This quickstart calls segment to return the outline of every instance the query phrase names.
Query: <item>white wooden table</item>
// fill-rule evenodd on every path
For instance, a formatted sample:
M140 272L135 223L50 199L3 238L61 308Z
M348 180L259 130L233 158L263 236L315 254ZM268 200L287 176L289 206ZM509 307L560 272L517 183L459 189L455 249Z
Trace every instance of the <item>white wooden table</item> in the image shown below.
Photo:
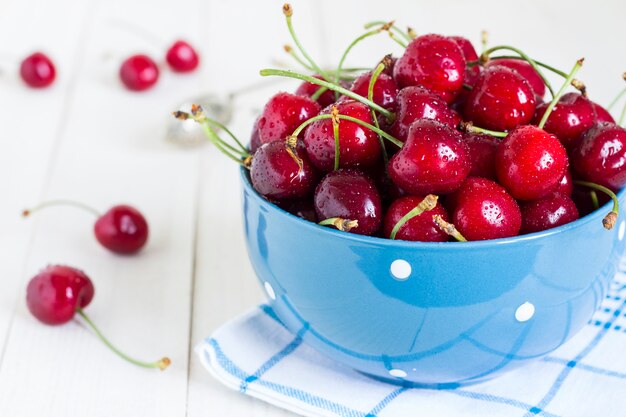
M246 257L241 224L237 167L209 146L185 150L164 140L166 120L179 102L203 92L225 94L259 79L257 70L279 60L289 62L281 47L290 42L278 0L255 2L215 0L164 1L0 0L0 251L0 416L22 417L125 416L286 416L291 414L226 389L207 375L193 353L193 346L222 323L263 300ZM580 55L588 58L582 76L587 82L593 99L606 104L622 86L620 75L626 67L624 50L626 5L623 0L603 1L601 6L579 1L500 2L496 1L392 2L326 0L314 2L294 1L296 29L312 55L323 65L336 63L341 52L366 21L397 18L400 25L410 24L420 33L436 32L466 35L477 43L481 28L490 30L492 42L516 44L536 57L568 70ZM113 341L135 356L149 359L168 354L174 363L165 373L135 368L113 356L78 320L60 327L46 327L30 316L24 303L27 280L48 263L64 263L84 269L96 283L96 298L87 311ZM97 244L92 234L93 217L70 209L51 209L25 221L18 216L23 208L49 198L73 198L103 209L124 201L143 210L152 228L148 246L138 256L113 256ZM119 20L131 22L168 42L182 36L197 46L202 55L202 69L190 75L175 75L165 69L156 88L141 94L126 92L116 77L121 58L140 51L162 58L164 51L111 23ZM57 64L58 78L52 88L40 91L26 89L17 76L17 61L38 48L47 52ZM231 127L246 142L256 113L277 88L292 90L295 84L288 82L239 97ZM385 53L399 50L385 35L353 50L352 65L374 65Z

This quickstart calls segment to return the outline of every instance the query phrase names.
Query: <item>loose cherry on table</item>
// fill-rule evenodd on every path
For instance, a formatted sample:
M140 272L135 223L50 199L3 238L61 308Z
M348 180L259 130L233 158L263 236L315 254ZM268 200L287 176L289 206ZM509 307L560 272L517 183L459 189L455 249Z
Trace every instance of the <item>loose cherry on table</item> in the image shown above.
M183 40L177 40L169 47L166 53L166 60L172 70L176 72L190 72L194 70L198 67L200 59L198 54L194 48L187 42Z
M132 91L144 91L155 85L159 77L159 69L156 63L149 56L142 54L138 54L136 55L132 55L123 62L120 68L119 75L122 82L126 88Z
M382 220L382 211L380 195L371 179L361 171L354 169L341 169L329 173L321 180L316 189L314 197L314 203L317 215L323 225L332 225L341 230L349 231L356 234L369 235L375 234L379 230Z
M57 325L64 324L72 320L77 313L93 331L99 339L117 355L129 362L140 367L166 369L172 361L166 357L154 362L139 361L130 357L122 352L109 342L91 320L84 311L94 297L94 287L92 281L84 272L72 267L59 265L50 265L43 269L29 281L26 293L26 302L29 310L33 316L43 323L50 325Z
M96 238L101 245L113 252L121 254L131 254L140 250L145 244L148 238L149 228L144 216L138 210L131 206L127 205L116 205L103 214L90 207L78 202L67 200L54 200L42 203L34 208L23 211L23 216L26 217L37 211L53 206L73 206L89 212L95 215L97 219L94 225L94 233Z
M522 222L520 233L524 234L542 231L563 225L572 222L579 218L578 210L573 200L567 195L558 193L554 193L541 199L523 203L521 206Z
M41 52L36 52L26 57L21 63L20 68L20 75L23 81L29 86L33 88L43 88L47 87L53 83L56 77L56 70L52 61L48 56Z

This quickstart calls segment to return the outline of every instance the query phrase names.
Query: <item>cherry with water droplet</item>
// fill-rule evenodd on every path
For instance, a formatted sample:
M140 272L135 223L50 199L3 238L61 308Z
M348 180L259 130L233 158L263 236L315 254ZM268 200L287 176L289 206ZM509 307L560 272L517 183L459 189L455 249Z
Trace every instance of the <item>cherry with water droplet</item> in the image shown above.
M448 240L448 235L439 228L433 220L433 215L440 215L445 221L449 221L448 213L438 201L434 208L423 212L410 219L399 228L395 236L395 239L411 241L434 242L444 242ZM387 210L383 223L383 233L384 237L389 238L394 228L400 220L423 201L425 197L421 196L406 196L393 201Z
M307 81L305 81L296 89L295 94L308 97L312 97L322 87ZM317 97L316 101L323 109L331 104L335 103L335 92L329 89L327 89ZM315 78L326 81L321 75L313 75ZM345 86L344 82L340 83Z
M373 101L377 104L389 110L393 110L396 102L396 98L398 94L398 88L392 76L382 72L376 80L373 89ZM372 75L372 70L359 76L352 84L351 89L355 93L367 98L369 90L369 86Z
M260 143L264 144L275 141L283 142L303 122L319 114L321 108L318 103L304 96L281 92L273 96L265 106L257 124L258 128Z
M530 63L522 59L504 58L498 58L489 61L485 66L487 68L494 66L503 66L514 70L527 80L536 95L537 102L541 101L545 95L546 87L544 81Z
M468 176L482 177L496 181L495 158L496 152L502 140L486 134L468 132L464 134L463 140L467 145L471 167Z
M520 232L522 234L533 233L557 227L569 223L578 219L579 215L577 208L573 200L569 196L558 193L554 193L541 199L523 203L520 208L522 215L522 226Z

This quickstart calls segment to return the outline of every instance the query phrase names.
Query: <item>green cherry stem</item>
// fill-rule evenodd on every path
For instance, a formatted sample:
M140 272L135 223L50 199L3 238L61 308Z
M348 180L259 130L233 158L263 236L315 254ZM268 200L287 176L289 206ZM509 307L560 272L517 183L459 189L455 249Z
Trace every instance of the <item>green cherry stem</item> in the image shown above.
M619 211L619 202L617 197L613 191L608 188L598 184L591 182L578 180L574 180L572 184L584 186L603 193L610 197L613 202L613 206L611 211L603 218L602 222L604 227L608 230L612 229L616 222L618 217Z
M554 91L551 85L535 61L531 58L525 53L519 49L511 46L505 45L501 45L492 47L483 52L481 56L481 60L485 63L488 59L489 55L496 51L501 50L508 50L516 53L531 65L539 75L550 92L552 97L554 97Z
M488 31L484 30L482 30L481 33L481 55L484 54L487 49L488 45L488 41L489 37Z
M82 318L100 340L112 351L121 358L137 366L147 368L158 368L162 370L166 369L171 363L171 359L164 357L157 361L149 362L140 361L129 356L121 351L110 342L102 333L97 326L96 326L82 309L83 308L78 307L75 312L82 317Z
M318 224L324 226L333 226L338 230L347 232L354 228L358 227L358 220L353 220L345 219L337 217L332 217L334 218L329 218L319 222Z
M406 223L413 218L420 215L426 211L430 211L436 207L438 196L431 194L429 194L414 208L411 210L400 219L393 228L390 234L390 239L395 240L398 232L401 228Z
M624 123L626 120L626 102L623 108L619 119L617 124L622 127L626 127L624 125Z
M310 98L314 101L318 100L319 98L324 92L328 91L328 88L324 87L320 87L312 94Z
M433 218L434 223L445 233L454 238L458 241L463 242L467 242L467 240L456 228L453 224L446 221L439 215L434 215Z
M626 88L624 88L611 102L608 106L607 109L609 111L617 104L624 94L626 94ZM623 78L626 82L626 73L623 73Z
M540 61L534 60L537 65L550 71L564 78L567 78L567 73L547 64ZM524 60L526 59L520 56L510 55L503 55L501 56L489 57L490 60L505 59L509 59ZM476 62L478 61L473 61Z
M297 62L304 68L310 71L315 71L312 67L299 57L290 45L284 45L283 50L288 54Z
M589 193L592 201L592 204L594 208L594 210L596 210L600 208L600 206L598 198L597 193L595 190L591 190Z
M263 69L259 72L261 76L279 76L298 79L318 85L340 93L344 95L360 102L377 111L382 114L392 123L395 118L395 114L387 110L370 100L342 87L332 83L310 76L287 70L271 69Z
M305 49L302 46L299 40L294 31L292 22L293 8L288 2L283 5L283 13L285 16L289 32L295 44L302 55L310 65L310 67L323 77L326 80L331 80L328 73L321 69L315 62L307 53Z
M393 24L392 24L389 29L392 30L401 36L407 41L410 42L412 39L410 35L411 34L406 33L402 30ZM378 25L384 25L388 23L384 21L373 21L365 24L364 26L365 30Z
M339 130L339 115L337 107L333 105L331 112L331 116L333 131L335 149L334 162L334 171L337 171L339 169L340 157L340 153Z
M97 210L92 207L82 203L76 201L65 199L56 199L43 202L30 209L23 210L22 215L23 217L27 217L36 212L49 207L56 206L71 206L91 213L99 218L102 214Z
M575 75L583 64L585 58L580 58L576 63L568 75L565 81L555 96L553 94L553 98L546 110L538 126L542 130L555 106L567 88L571 83Z
M501 138L507 137L508 133L506 132L495 131L482 128L475 126L470 122L462 122L460 125L460 129L465 132L475 133L479 133Z
M391 25L392 23L393 22L386 23L382 26L374 30L369 31L359 36L350 43L344 52L341 57L338 65L335 72L335 79L338 83L342 72L342 68L345 61L347 57L350 52L358 43L367 38L378 34L382 32L387 25ZM336 98L338 99L339 93L335 91Z
M382 72L386 67L386 59L383 59L383 62L379 63L378 65L372 74L370 80L368 87L368 100L373 101L374 87L376 82L378 78ZM382 135L378 135L379 140L383 156L385 167L387 166L388 158L386 149ZM375 110L370 109L373 120L376 128L380 130L380 126L378 120Z

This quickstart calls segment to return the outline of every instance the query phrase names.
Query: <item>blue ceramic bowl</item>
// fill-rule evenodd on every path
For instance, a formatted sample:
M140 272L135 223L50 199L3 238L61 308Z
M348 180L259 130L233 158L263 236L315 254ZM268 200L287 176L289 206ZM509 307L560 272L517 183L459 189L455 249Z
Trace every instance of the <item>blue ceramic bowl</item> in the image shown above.
M609 232L602 227L601 220L610 209L609 205L575 222L543 232L511 238L469 243L428 243L397 241L345 233L311 223L290 214L265 200L252 188L246 172L242 171L244 220L249 257L277 315L291 332L300 334L307 343L338 362L374 377L405 385L447 388L478 382L519 367L558 348L586 324L603 299L623 251L626 224L621 215L615 228ZM619 196L622 205L626 194L623 190Z

